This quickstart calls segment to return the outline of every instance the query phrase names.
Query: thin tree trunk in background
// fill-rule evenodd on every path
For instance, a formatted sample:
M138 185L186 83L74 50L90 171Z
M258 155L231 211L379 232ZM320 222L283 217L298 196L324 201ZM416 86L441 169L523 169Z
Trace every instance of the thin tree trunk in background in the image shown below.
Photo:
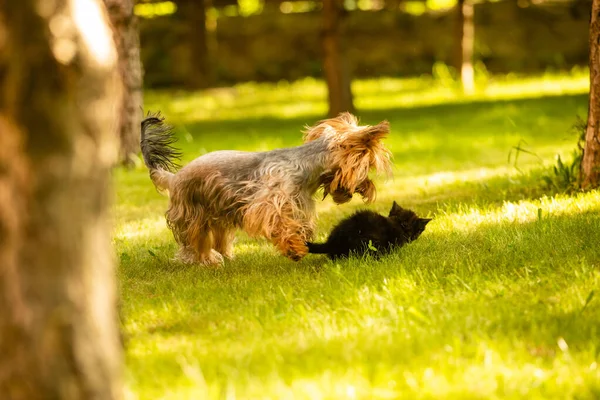
M391 11L395 12L399 12L402 4L403 0L385 0L385 8Z
M281 7L282 3L287 0L267 0L263 2L263 6L262 13L268 12L273 13L280 13L281 11Z
M593 0L590 25L589 52L590 86L588 116L585 145L581 168L582 176L582 187L585 189L596 188L600 186L600 0Z
M129 166L133 165L133 157L138 153L140 140L139 136L141 120L143 115L143 69L140 57L140 47L138 25L138 20L134 13L134 0L104 0L108 11L111 24L113 28L114 37L119 57L119 68L124 85L123 98L123 106L120 113L120 127L119 131L120 143L120 162Z
M206 18L206 4L205 0L177 0L178 11L188 26L188 44L190 51L191 70L186 85L191 89L199 89L209 87L212 82L209 60L208 47L208 36Z
M324 57L324 69L325 77L328 89L329 116L335 116L344 111L355 112L353 101L353 96L351 90L351 80L349 75L348 66L344 59L342 48L340 28L342 17L343 9L341 1L337 0L323 0L323 30L322 34Z
M458 0L456 8L456 43L455 66L460 73L462 89L465 94L472 94L475 88L474 81L473 54L474 56L474 9L472 0Z
M116 310L115 279L107 218L110 182L109 169L116 159L117 145L115 121L120 97L120 85L113 39L101 0L1 0L0 8L0 398L14 400L57 399L121 399L120 375L122 362Z

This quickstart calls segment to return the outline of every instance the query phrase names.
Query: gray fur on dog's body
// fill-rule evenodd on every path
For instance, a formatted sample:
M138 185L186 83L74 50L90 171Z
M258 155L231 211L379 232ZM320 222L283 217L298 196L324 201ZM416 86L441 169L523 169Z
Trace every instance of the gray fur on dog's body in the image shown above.
M288 179L292 179L295 184L304 186L303 189L312 190L311 195L315 193L320 185L314 185L315 177L323 173L327 151L327 146L322 138L297 147L277 149L265 152L249 152L229 150L221 150L208 153L196 158L178 172L184 174L186 170L206 167L220 171L222 175L233 182L252 179L265 174L275 176L279 175Z
M300 203L303 210L310 215L314 214L314 204L313 197L319 188L318 177L325 171L324 162L327 152L326 145L322 139L293 148L284 148L266 152L250 152L227 150L211 152L196 158L178 172L179 177L175 177L179 185L190 179L201 187L201 176L207 173L219 173L224 184L234 188L233 193L222 206L227 209L231 209L230 215L235 216L231 221L236 228L242 228L242 216L237 212L241 205L245 205L253 202L255 198L264 196L264 192L272 191L279 188L288 193ZM194 200L201 204L212 200L199 197ZM255 182L263 180L262 184L258 185L254 184L248 186L248 182Z
M387 121L375 126L357 126L355 117L343 113L337 118L323 121L306 132L306 143L300 146L263 152L248 152L228 150L217 151L200 156L175 173L172 160L176 150L169 146L172 142L170 127L164 125L158 115L151 115L142 122L142 151L152 179L157 188L168 191L170 199L167 222L180 246L179 256L183 261L210 264L222 262L222 256L231 257L234 229L243 229L252 236L261 235L273 241L283 254L297 261L307 253L306 242L312 235L315 204L313 197L319 187L323 187L326 195L330 193L336 203L347 202L357 191L370 201L374 199L375 187L368 177L369 168L380 170L389 168L389 153L378 141L388 133Z

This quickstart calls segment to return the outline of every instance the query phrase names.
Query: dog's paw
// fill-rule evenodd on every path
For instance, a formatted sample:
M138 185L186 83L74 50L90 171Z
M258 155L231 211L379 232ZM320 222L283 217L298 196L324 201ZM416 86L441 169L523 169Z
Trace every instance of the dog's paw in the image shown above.
M209 254L201 259L201 263L204 265L209 266L219 266L224 264L224 257L220 253L213 249L211 249Z
M223 258L227 260L231 260L235 259L235 256L233 252L225 252L227 253L222 253Z

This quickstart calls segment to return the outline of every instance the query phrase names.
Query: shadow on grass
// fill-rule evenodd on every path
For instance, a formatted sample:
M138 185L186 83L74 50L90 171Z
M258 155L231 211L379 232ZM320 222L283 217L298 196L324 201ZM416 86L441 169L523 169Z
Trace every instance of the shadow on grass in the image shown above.
M415 113L419 116L418 120L423 124L441 119L448 119L455 122L459 125L472 121L477 114L486 115L490 118L494 118L507 109L523 113L522 120L529 120L531 116L528 112L552 117L554 112L562 113L574 104L584 106L587 101L587 94L552 94L548 95L532 96L519 98L499 99L490 98L447 100L440 104L408 105L404 107L394 107L360 111L357 114L364 123L376 123L385 119L396 121L401 124L404 117L410 116L412 120ZM182 125L194 136L214 133L218 134L220 127L228 130L242 132L248 128L259 132L268 131L277 136L284 132L288 135L296 135L306 124L310 125L327 116L314 113L308 115L291 117L263 116L249 117L242 119L217 119L194 121L189 121ZM575 114L571 117L575 121ZM302 138L297 136L298 141Z

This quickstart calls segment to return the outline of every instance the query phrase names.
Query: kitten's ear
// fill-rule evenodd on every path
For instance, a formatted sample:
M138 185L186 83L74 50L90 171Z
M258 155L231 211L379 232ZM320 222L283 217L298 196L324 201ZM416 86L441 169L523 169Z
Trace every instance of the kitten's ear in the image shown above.
M418 221L418 226L422 229L424 230L426 226L432 219L426 218L419 218Z
M389 214L391 216L400 212L403 210L396 202L397 201L393 201L392 207Z

